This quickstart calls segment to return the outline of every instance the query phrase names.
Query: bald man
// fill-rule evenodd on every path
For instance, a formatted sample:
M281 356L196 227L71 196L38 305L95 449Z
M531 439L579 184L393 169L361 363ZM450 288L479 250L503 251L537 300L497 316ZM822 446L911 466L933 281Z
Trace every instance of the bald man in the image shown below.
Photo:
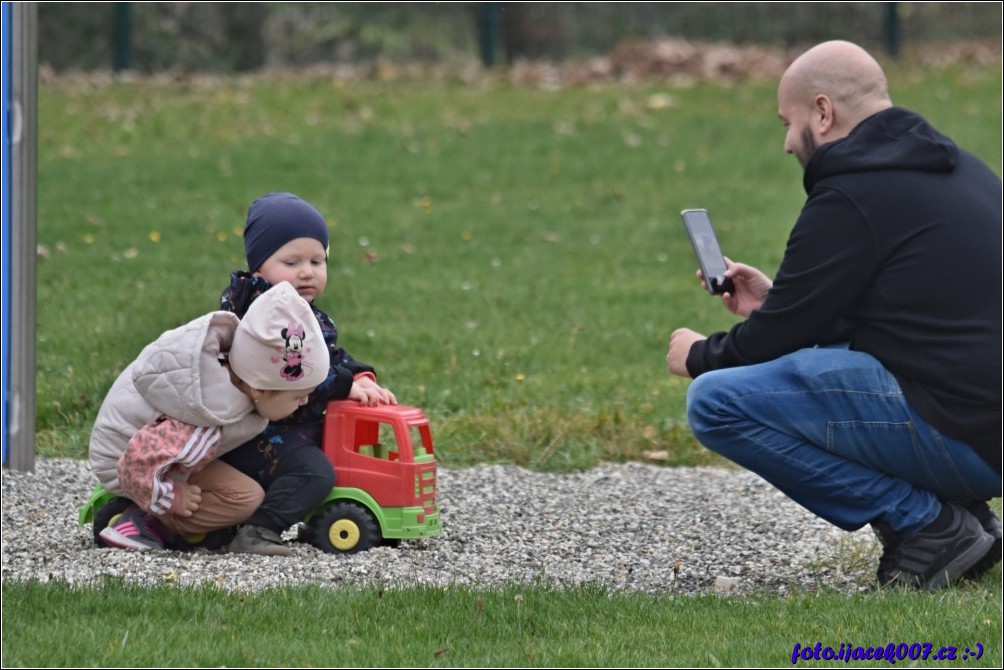
M796 59L783 74L778 87L778 113L785 130L784 149L801 163L807 199L790 234L784 256L773 280L753 267L728 261L735 293L722 295L723 306L745 319L727 331L705 336L684 327L672 332L666 363L671 374L694 378L687 396L688 420L697 439L709 449L758 474L811 512L848 531L871 524L884 548L877 572L879 584L935 589L962 578L977 578L1001 560L1001 525L986 501L1001 495L1001 310L1002 182L990 168L929 125L919 114L892 105L882 67L863 48L843 40L819 44Z

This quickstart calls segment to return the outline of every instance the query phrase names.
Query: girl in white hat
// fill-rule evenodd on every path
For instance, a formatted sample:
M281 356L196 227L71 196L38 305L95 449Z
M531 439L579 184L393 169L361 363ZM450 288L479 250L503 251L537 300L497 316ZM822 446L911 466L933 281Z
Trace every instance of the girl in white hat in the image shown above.
M247 521L265 496L259 483L217 458L261 433L269 422L283 419L305 403L309 395L327 376L330 358L319 327L307 302L287 283L281 283L254 302L242 319L227 311L212 312L168 332L146 347L116 380L102 404L91 434L89 457L92 470L107 490L132 500L134 504L99 535L110 546L138 550L161 549L173 535L211 532ZM280 543L252 547L254 553L288 554L290 550Z

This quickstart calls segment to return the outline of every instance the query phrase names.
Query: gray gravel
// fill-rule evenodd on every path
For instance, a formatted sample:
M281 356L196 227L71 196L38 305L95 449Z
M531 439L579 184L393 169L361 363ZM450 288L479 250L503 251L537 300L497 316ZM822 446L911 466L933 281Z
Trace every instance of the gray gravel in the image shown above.
M76 515L96 481L84 461L39 459L33 473L2 470L2 580L60 581L76 586L99 585L107 576L138 584L214 585L237 592L308 583L328 587L380 584L390 588L419 585L489 588L524 583L564 586L595 585L614 591L628 590L667 594L742 593L793 593L818 590L859 591L870 582L879 550L869 530L846 534L805 511L748 471L717 468L673 468L639 463L607 464L582 473L558 475L538 473L512 466L480 466L464 469L440 468L439 478L444 530L439 538L403 542L396 548L382 547L354 555L329 555L305 543L292 543L292 557L264 557L213 553L206 550L138 552L98 548L93 544L90 525L79 526Z

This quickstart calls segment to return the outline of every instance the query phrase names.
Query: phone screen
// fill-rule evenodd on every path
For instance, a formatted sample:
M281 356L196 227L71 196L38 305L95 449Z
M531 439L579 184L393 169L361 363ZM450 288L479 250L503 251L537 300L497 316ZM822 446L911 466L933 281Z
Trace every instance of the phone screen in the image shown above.
M701 209L685 210L681 213L704 276L709 292L716 294L730 290L731 282L723 278L725 272L727 268L724 257L706 210Z
M694 212L687 214L692 222L691 228L696 252L709 276L720 276L726 269L724 258L709 218L705 212Z

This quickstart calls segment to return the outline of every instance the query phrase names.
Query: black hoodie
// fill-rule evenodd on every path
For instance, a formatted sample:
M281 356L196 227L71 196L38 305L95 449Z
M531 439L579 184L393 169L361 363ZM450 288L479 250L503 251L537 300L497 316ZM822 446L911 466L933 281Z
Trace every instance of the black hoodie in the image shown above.
M693 346L686 363L692 377L710 370L765 362L806 347L843 341L875 357L895 376L911 406L935 428L972 446L988 464L1001 474L1002 336L1001 285L1002 255L1002 181L989 167L932 128L921 116L900 108L889 108L863 121L847 137L818 147L805 169L804 185L808 198L792 231L773 286L761 308L727 332L719 332Z

